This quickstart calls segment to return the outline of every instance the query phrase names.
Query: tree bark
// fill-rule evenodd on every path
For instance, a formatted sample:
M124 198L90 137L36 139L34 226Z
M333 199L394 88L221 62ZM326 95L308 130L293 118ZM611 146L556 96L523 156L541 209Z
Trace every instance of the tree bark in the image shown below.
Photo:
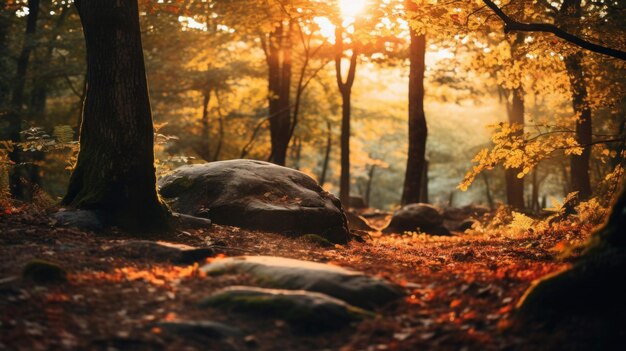
M24 41L20 55L17 61L16 75L14 81L14 87L12 92L10 108L7 119L10 139L14 143L18 143L22 140L20 133L22 129L22 109L24 102L24 96L26 80L31 53L35 46L34 37L36 30L39 13L40 0L28 0L28 6L29 12L27 19ZM32 191L24 182L28 180L30 171L28 171L23 163L24 153L17 145L9 155L10 160L15 163L9 177L10 191L12 196L17 199L28 200L32 197Z
M376 165L372 165L368 173L368 179L366 184L366 188L364 193L364 197L365 205L369 207L371 202L371 193L376 167Z
M524 178L518 178L518 174L523 170L519 168L505 169L507 204L512 207L518 209L525 209L524 198ZM516 88L511 93L512 97L510 107L507 108L509 123L513 124L524 125L524 93L522 88ZM523 129L517 132L517 136L523 134Z
M79 208L101 211L109 224L139 232L151 232L169 229L169 211L157 196L153 148L154 134L142 49L137 0L115 1L91 1L77 0L75 4L79 13L85 37L87 52L87 91L84 105L80 139L80 151L63 204Z
M622 192L612 207L612 211L606 223L594 236L588 249L574 264L571 268L545 277L533 282L518 304L518 317L522 320L531 323L538 321L554 322L558 319L565 319L574 315L583 316L588 320L595 315L596 321L605 323L603 327L603 335L614 337L623 334L623 328L615 327L623 324L623 314L626 309L626 303L623 297L626 293L626 287L624 283L626 268L626 237L623 230L626 226L626 193L624 189L626 182L623 182Z
M201 122L201 133L199 149L197 152L200 157L209 163L211 160L210 136L209 113L209 107L211 94L211 90L207 88L203 93L202 111Z
M488 172L481 172L481 175L484 183L485 189L485 194L488 205L490 209L495 209L493 197L491 191L490 183L489 178L490 176L486 173Z
M341 69L344 50L343 41L343 29L341 25L337 25L335 31L335 67L337 83L342 97L342 112L341 135L340 139L341 157L340 192L340 200L346 210L349 208L350 198L350 135L351 129L350 125L351 113L351 97L352 87L354 82L357 62L357 54L355 46L350 59L350 63L345 83L342 77Z
M401 202L403 205L420 202L422 199L422 185L424 178L426 144L428 132L424 109L424 86L425 58L426 44L425 35L418 35L415 30L411 29L410 56L409 54L410 64L408 102L408 153L402 198ZM406 3L416 5L410 0Z
M293 24L291 21L285 26L281 21L276 26L275 30L269 35L267 55L268 68L269 112L271 147L270 161L283 166L286 164L287 153L291 136L291 111L290 100L292 69L292 61L291 56L292 46Z
M588 93L584 78L584 70L582 65L583 53L579 52L565 57L565 63L569 76L571 89L573 109L577 116L575 132L575 138L578 144L583 147L583 151L581 155L571 155L570 161L571 181L572 191L577 191L580 200L584 200L590 198L592 194L591 184L589 170L591 152L592 134L592 116L591 109L587 100Z

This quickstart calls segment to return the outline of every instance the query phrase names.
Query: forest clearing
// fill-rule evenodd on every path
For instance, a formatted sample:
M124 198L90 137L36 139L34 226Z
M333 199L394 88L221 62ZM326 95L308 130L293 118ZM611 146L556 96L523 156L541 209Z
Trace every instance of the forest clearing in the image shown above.
M626 160L626 6L621 0L474 0L470 1L412 0L0 0L0 350L622 350L626 331L626 198L624 168Z

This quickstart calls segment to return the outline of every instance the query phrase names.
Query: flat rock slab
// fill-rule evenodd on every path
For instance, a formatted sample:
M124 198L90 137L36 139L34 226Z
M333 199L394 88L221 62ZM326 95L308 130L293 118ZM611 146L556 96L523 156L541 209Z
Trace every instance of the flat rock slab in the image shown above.
M266 162L250 160L229 160L197 165L184 166L161 178L158 182L160 193L174 210L181 213L199 217L208 217L216 224L230 225L250 229L292 234L296 236L304 234L318 234L335 243L346 243L349 237L346 221L340 201L333 195L325 191L310 177L299 171Z
M429 204L421 203L415 203L406 205L394 212L390 224L382 231L385 233L402 233L408 231L419 231L435 235L450 235L449 230L443 226L444 220L444 216L438 208Z
M399 287L382 279L368 276L360 272L332 265L300 260L269 256L242 256L217 260L200 268L206 273L212 275L234 273L246 273L257 279L264 286L280 289L297 290L304 290L322 293L342 300L352 305L367 308L381 307L404 296L404 291Z
M180 264L190 264L195 262L202 261L206 258L215 256L217 252L212 248L198 248L186 245L157 241L132 240L119 243L105 249L104 251L113 255L133 259L150 259L159 262L170 262Z
M218 322L206 320L196 321L178 320L157 323L156 326L167 332L180 335L186 337L201 337L221 339L224 338L241 338L245 336L245 333L240 329Z
M350 305L343 301L324 294L300 290L286 290L270 289L242 286L236 286L219 290L199 304L204 307L213 307L241 313L255 314L264 317L270 317L283 320L295 326L312 331L335 329L347 326L351 322L373 315L372 313Z

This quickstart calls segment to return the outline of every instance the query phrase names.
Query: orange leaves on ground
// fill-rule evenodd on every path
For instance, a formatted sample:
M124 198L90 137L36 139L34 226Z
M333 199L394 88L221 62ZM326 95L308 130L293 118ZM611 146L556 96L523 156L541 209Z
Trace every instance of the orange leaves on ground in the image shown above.
M463 302L459 299L456 299L452 301L449 306L451 307L449 308L454 308L459 307L462 303Z
M215 257L210 257L206 258L205 262L207 263L211 263L226 258L226 255L222 253L218 253Z
M203 278L207 275L199 269L199 265L196 263L192 265L184 267L171 266L159 267L152 267L148 269L142 269L134 267L129 267L117 268L112 272L98 272L98 271L75 274L70 275L70 281L77 283L98 281L107 282L116 282L142 280L156 286L175 285L183 279Z

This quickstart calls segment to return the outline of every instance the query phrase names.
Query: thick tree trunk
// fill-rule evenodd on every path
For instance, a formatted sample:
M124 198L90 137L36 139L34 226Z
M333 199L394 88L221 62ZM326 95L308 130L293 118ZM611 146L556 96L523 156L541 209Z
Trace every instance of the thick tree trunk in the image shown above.
M505 169L507 204L512 207L518 209L524 209L524 178L518 178L518 174L523 170L519 168ZM524 93L522 88L518 88L511 91L512 98L510 106L508 109L508 115L509 123L513 124L524 125ZM523 130L521 130L516 134L520 135L523 134Z
M161 231L169 228L169 212L157 195L153 147L154 135L142 49L137 0L116 1L75 1L83 27L87 49L88 87L84 106L78 159L63 204L86 209L102 211L109 223L131 230L143 232Z
M626 310L626 302L623 297L626 293L626 286L623 282L626 278L626 236L623 231L626 226L626 191L623 191L612 207L612 211L606 224L595 235L588 249L578 261L570 268L535 281L521 299L518 305L518 315L524 320L537 321L552 321L583 315L585 319L594 318L594 323L601 322L603 333L610 337L617 337L621 344L623 336L623 317ZM622 187L626 187L626 181Z
M26 79L31 53L35 45L34 40L39 13L40 0L28 0L28 6L29 12L27 19L24 41L20 55L18 58L15 79L11 99L10 110L7 117L8 123L9 135L12 142L19 143L21 139L20 133L22 128L22 109L24 102L24 98ZM24 153L17 146L9 155L10 160L15 164L9 178L11 195L17 199L26 200L30 200L32 196L32 189L29 189L29 184L24 184L28 181L30 173L26 164L24 164Z
M582 64L583 55L582 52L570 55L565 58L565 63L569 76L571 89L573 108L578 118L576 123L575 136L577 143L583 147L583 151L581 155L572 155L570 160L571 184L571 191L577 191L580 200L588 199L592 194L591 184L589 170L591 152L592 134L592 118L591 109L587 100L588 93L584 78L584 70Z
M429 166L430 164L428 160L425 160L421 179L420 202L425 203L429 203L429 190L428 186L429 182Z
M292 47L293 23L289 23L286 28L284 24L280 22L274 31L269 37L268 59L269 105L269 114L271 145L270 161L283 166L286 164L287 153L291 136L291 110L290 101L292 68L291 55Z
M426 42L425 35L418 35L415 30L411 29L410 37L411 37L409 58L410 62L408 102L408 155L401 204L417 203L422 200L421 194L425 163L426 144L428 131L424 110L424 82ZM413 7L416 6L414 1L408 0L407 4Z

